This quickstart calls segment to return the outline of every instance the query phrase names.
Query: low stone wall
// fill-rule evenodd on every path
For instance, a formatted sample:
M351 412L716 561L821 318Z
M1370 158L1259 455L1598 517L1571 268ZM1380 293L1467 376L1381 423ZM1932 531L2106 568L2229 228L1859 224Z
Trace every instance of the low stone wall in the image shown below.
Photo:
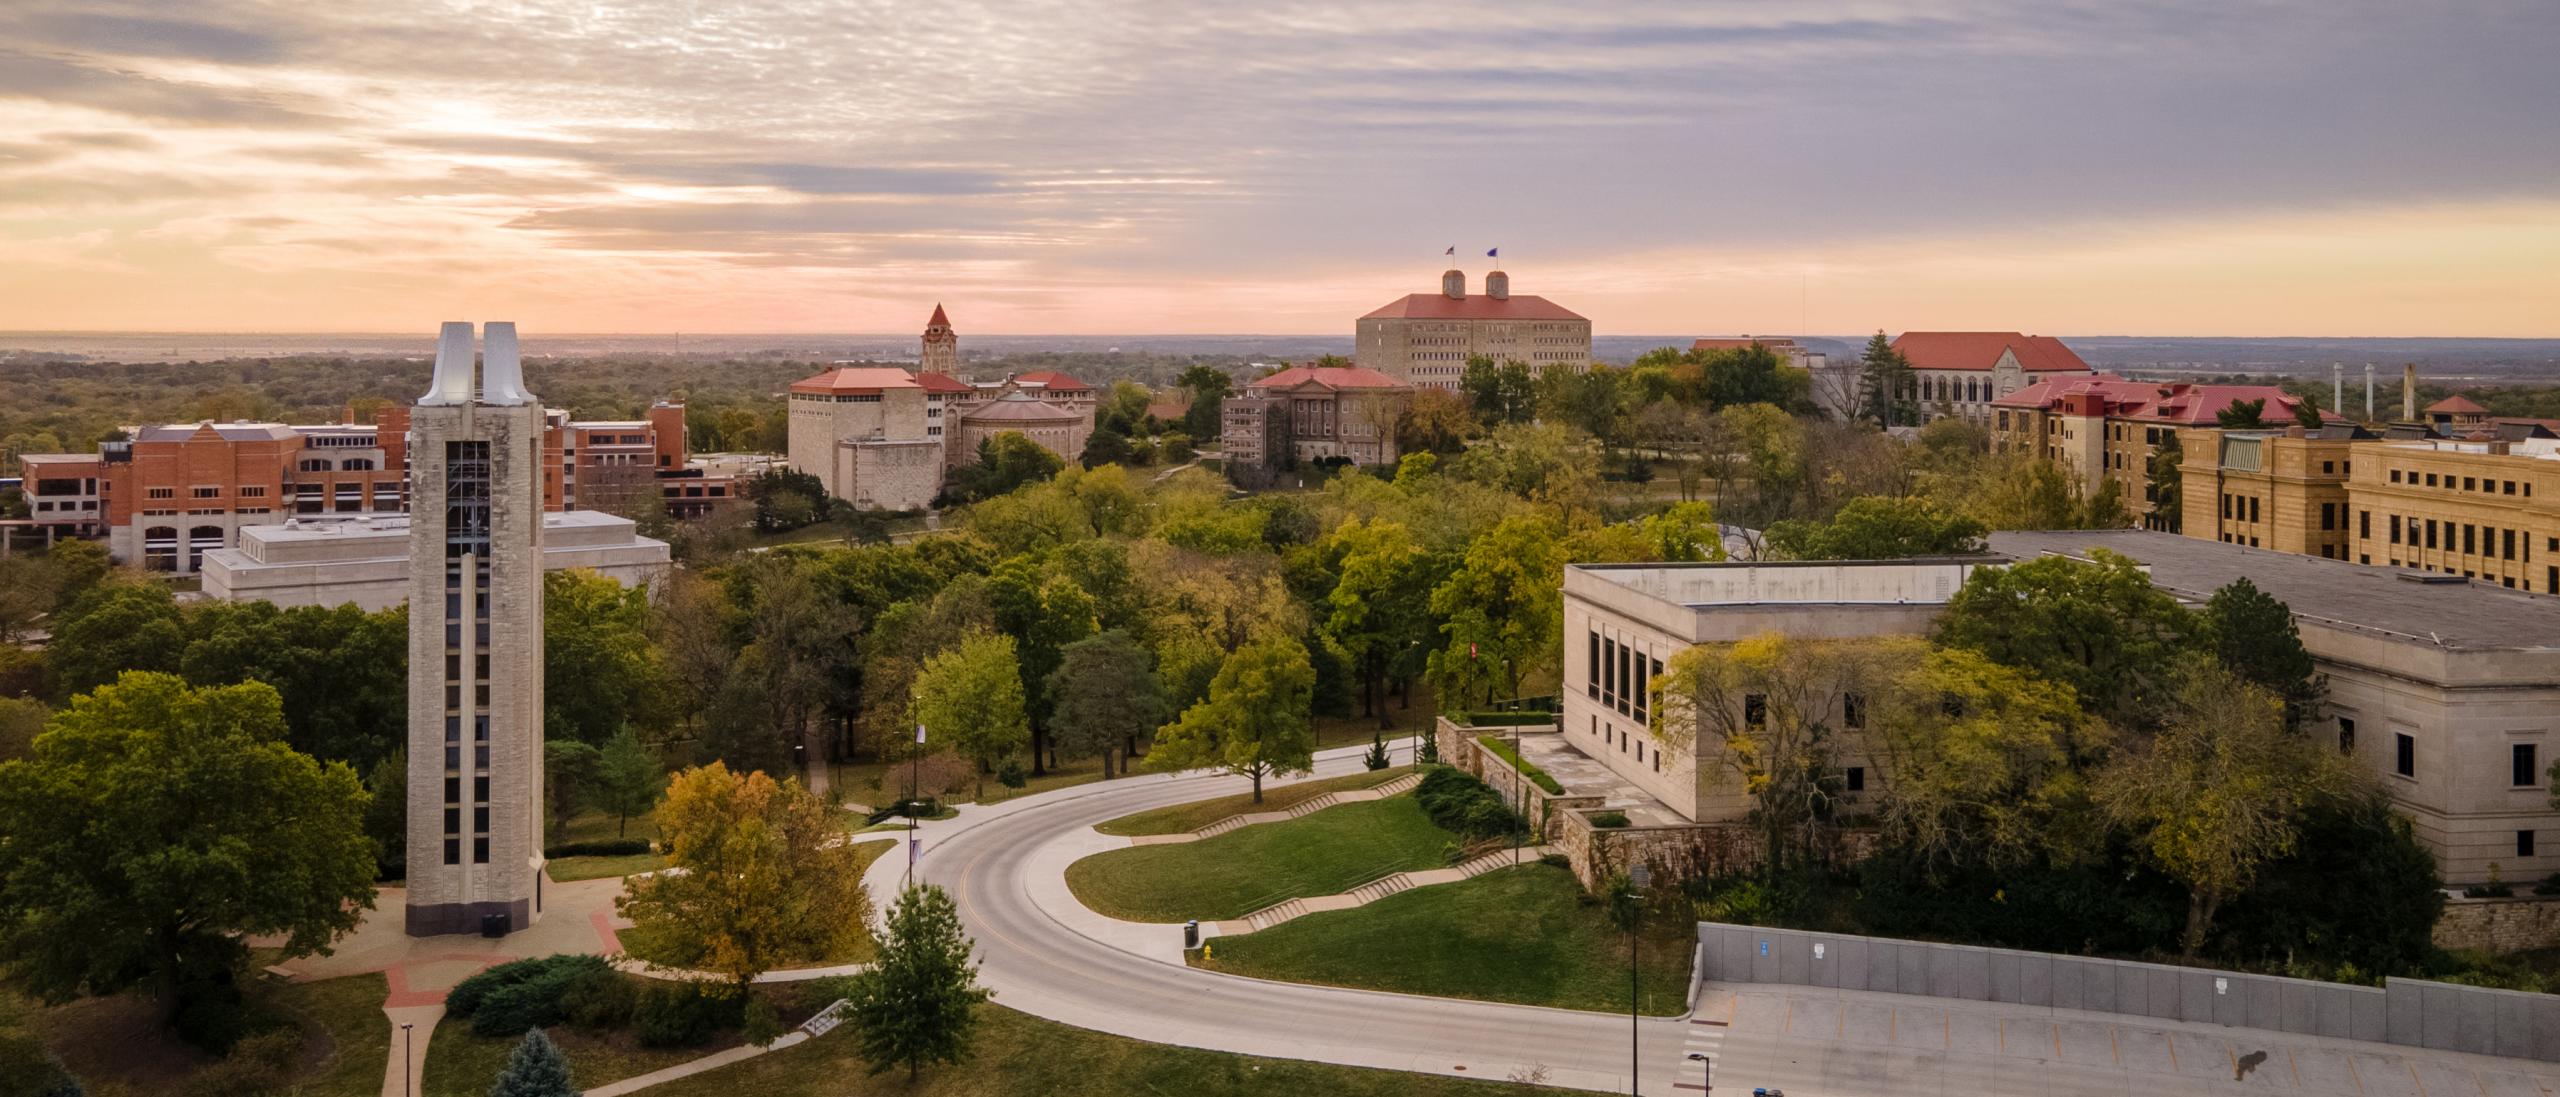
M1561 734L1553 724L1517 728L1463 726L1442 717L1436 720L1435 735L1442 761L1481 780L1507 804L1527 818L1542 840L1553 841L1558 818L1570 811L1601 806L1604 799L1598 796L1552 795L1518 772L1510 762L1478 741L1479 735L1496 734L1506 737L1514 730L1519 731L1523 739Z
M2218 970L1992 948L1701 922L1698 926L1707 978L1714 981L1828 987L2113 1013L2560 1062L2560 997L2395 978L2375 988Z
M2437 947L2501 953L2560 947L2560 897L2516 897L2499 899L2450 898L2432 933Z

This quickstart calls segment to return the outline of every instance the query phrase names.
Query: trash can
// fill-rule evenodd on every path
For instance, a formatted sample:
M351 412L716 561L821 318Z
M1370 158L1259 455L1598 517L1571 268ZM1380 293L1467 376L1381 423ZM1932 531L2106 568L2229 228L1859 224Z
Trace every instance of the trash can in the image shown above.
M1200 944L1200 936L1199 923L1196 919L1187 921L1184 928L1184 946L1186 950L1199 948Z
M483 937L493 939L502 938L510 932L511 916L506 912L483 914L481 921L481 933Z

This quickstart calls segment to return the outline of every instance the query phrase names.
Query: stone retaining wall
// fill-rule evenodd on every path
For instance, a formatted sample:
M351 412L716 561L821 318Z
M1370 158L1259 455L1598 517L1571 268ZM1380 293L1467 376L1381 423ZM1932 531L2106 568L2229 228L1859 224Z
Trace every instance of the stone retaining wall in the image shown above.
M2477 950L2498 953L2560 947L2560 897L2516 897L2500 899L2449 899L2433 931L2434 943L2441 948Z

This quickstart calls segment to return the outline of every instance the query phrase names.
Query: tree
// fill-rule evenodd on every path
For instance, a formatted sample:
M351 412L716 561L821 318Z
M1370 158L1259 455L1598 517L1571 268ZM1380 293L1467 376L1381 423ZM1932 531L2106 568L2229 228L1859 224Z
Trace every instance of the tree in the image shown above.
M736 774L717 762L676 774L656 817L670 871L632 879L616 907L642 927L663 931L672 964L719 974L740 994L765 970L841 954L862 937L869 912L853 847L839 841L834 811L795 780L778 782L763 772Z
M1016 644L1009 635L979 631L963 637L957 646L927 658L914 685L918 718L926 727L929 745L952 748L976 762L979 793L983 793L983 777L1000 762L1028 744L1029 732Z
M1428 672L1445 711L1464 711L1470 700L1499 685L1515 698L1527 674L1550 663L1559 649L1561 628L1562 531L1553 520L1533 513L1510 516L1468 545L1460 565L1431 593L1430 612L1441 621L1447 643L1430 657Z
M1649 730L1659 749L1693 752L1702 775L1711 782L1729 783L1750 797L1764 843L1763 869L1774 878L1794 856L1812 852L1815 826L1830 817L1839 788L1833 766L1839 732L1866 698L1875 698L1900 670L1916 657L1916 642L1803 640L1769 632L1734 643L1696 645L1677 654L1651 681L1656 690Z
M1879 560L1926 556L1975 554L1983 551L1983 525L1964 515L1948 511L1926 497L1863 496L1849 501L1825 523L1791 519L1772 524L1766 532L1766 552L1773 558L1807 560Z
M1204 364L1188 367L1176 378L1176 384L1191 393L1191 402L1182 421L1184 433L1193 438L1214 438L1220 436L1223 428L1222 409L1223 401L1233 391L1234 379L1222 369Z
M490 1090L490 1097L581 1097L573 1083L569 1063L546 1033L539 1027L528 1030L510 1054L506 1065Z
M1242 646L1226 658L1210 685L1207 698L1186 710L1177 723L1162 730L1145 762L1150 769L1171 771L1213 767L1252 780L1254 803L1260 803L1266 777L1310 771L1314 745L1309 716L1315 673L1303 645L1286 635L1273 635Z
M1045 576L1037 563L1025 556L1000 565L989 586L999 628L1016 641L1019 674L1030 735L1033 776L1044 774L1048 751L1045 737L1049 706L1044 693L1050 673L1059 665L1062 648L1095 632L1097 612L1095 599L1073 580L1062 576Z
M975 1025L975 1008L992 995L977 984L973 941L962 932L953 902L943 889L926 883L907 887L889 915L876 964L852 977L848 1009L871 1072L877 1074L899 1065L907 1066L912 1081L926 1063L959 1063L968 1056Z
M177 671L187 642L182 616L168 587L155 583L118 582L102 585L79 597L55 620L48 652L59 697L66 699L112 682L124 671Z
M2273 692L2284 701L2286 727L2297 730L2318 717L2326 694L2326 681L2303 646L2292 614L2284 602L2262 592L2244 576L2214 591L2202 612L2203 635L2222 664L2238 676Z
M954 471L950 493L954 499L963 502L987 499L1006 494L1024 485L1047 480L1065 467L1065 461L1018 431L1003 431L981 441L974 462Z
M2294 422L2309 432L2317 432L2326 426L2326 420L2318 406L2315 397L2308 393L2303 393L2298 397L2294 407Z
M653 716L660 674L650 635L651 610L647 588L630 586L585 568L548 572L544 577L544 690L546 738L600 745L623 727Z
M1885 426L1914 424L1918 419L1918 410L1908 395L1913 391L1911 366L1906 358L1892 346L1880 329L1870 339L1862 352L1859 363L1861 389L1860 414Z
M2217 425L2224 429L2237 429L2250 430L2267 429L2268 425L2263 418L2266 402L2264 398L2245 400L2235 400L2216 412Z
M2047 680L2068 686L2092 712L2124 726L2143 726L2157 718L2173 689L2178 661L2194 645L2197 623L2174 597L2155 588L2136 561L2100 548L2084 561L2055 555L2006 567L1977 567L1940 617L1935 637L1940 643L1977 650L1995 662L2026 669Z
M1461 396L1444 389L1426 386L1416 389L1407 400L1397 419L1394 435L1398 452L1405 454L1452 454L1462 451L1474 425Z
M2285 730L2281 698L2208 660L2198 657L2184 662L2167 723L2145 748L2123 753L2098 776L2094 792L2107 817L2130 832L2143 858L2187 887L2189 912L2180 943L2182 956L2190 960L2200 952L2221 903L2247 889L2263 866L2294 851L2304 816L2315 807L2343 801L2357 794L2359 774L2341 754Z
M1716 522L1711 504L1704 502L1681 502L1640 520L1636 525L1647 549L1643 561L1682 562L1707 562L1724 560L1727 556L1721 526Z
M2103 842L2082 774L2098 757L2107 739L2107 726L2084 715L2072 691L2019 668L2000 665L1969 649L1942 646L1907 664L1867 706L1868 737L1891 777L1881 796L1883 830L1901 846L1933 862L2009 868L2038 861L2067 865L2092 857Z
M1090 435L1079 461L1087 470L1105 465L1126 465L1132 462L1133 451L1127 435L1112 429L1097 429Z
M2163 432L2166 439L2146 458L2152 519L2151 527L2175 533L2183 529L2183 449L2179 431L2171 429Z
M1062 649L1059 664L1049 677L1045 692L1052 703L1049 731L1060 753L1071 758L1100 756L1105 780L1115 775L1115 756L1124 746L1153 733L1168 715L1151 654L1123 631L1113 630L1070 643Z
M571 820L589 804L599 776L602 755L595 747L579 741L552 739L544 743L543 777L547 823L545 833L557 837Z
M592 798L596 807L617 817L617 835L627 835L628 818L651 812L665 789L666 777L658 761L626 726L606 743L598 756Z
M407 752L404 746L374 765L367 776L366 785L370 797L364 817L365 830L374 845L378 877L385 880L404 878L407 828Z
M823 761L823 744L812 742L815 716L851 673L855 660L854 638L860 627L856 613L821 587L815 561L777 550L760 554L728 571L732 601L743 608L746 642L721 688L724 699L707 740L721 748L720 756L744 768L775 768L788 763L790 744L800 744L811 763Z
M1403 525L1381 520L1369 523L1355 518L1338 527L1327 541L1330 552L1339 557L1339 578L1324 600L1330 611L1322 625L1325 636L1347 656L1363 684L1363 713L1376 716L1382 729L1392 723L1379 696L1386 679L1402 670L1408 673L1431 633L1430 596L1438 578L1430 557Z
M367 793L345 763L320 763L286 746L283 713L275 689L261 683L193 689L172 674L134 672L73 700L27 759L0 763L0 950L26 989L51 1002L147 983L171 1018L187 997L225 986L247 960L249 935L276 935L287 958L322 953L374 903L375 845L364 829Z
M1705 399L1717 408L1762 404L1788 409L1805 409L1809 406L1810 372L1787 365L1783 357L1763 343L1755 341L1746 346L1711 350L1698 353L1705 372Z
M1498 364L1488 356L1475 356L1468 359L1458 388L1479 421L1487 426L1528 422L1536 415L1537 382L1527 365L1516 361Z
M42 733L52 711L40 701L24 697L0 697L0 762L32 756L35 737Z

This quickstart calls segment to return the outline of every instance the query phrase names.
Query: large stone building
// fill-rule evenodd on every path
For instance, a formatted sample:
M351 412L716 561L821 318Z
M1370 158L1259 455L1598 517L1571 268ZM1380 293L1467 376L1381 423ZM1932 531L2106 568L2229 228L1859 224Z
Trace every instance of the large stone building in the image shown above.
M296 520L241 529L238 547L205 552L200 575L203 593L220 601L265 601L280 607L353 605L368 612L403 604L409 594L410 519L405 514L308 524ZM542 557L546 571L587 569L631 587L656 585L670 571L671 551L666 542L638 535L635 522L603 511L545 512Z
M1244 393L1222 403L1222 447L1230 477L1251 487L1266 484L1279 470L1299 464L1340 460L1363 466L1392 466L1399 460L1395 427L1415 388L1374 370L1356 367L1295 366L1249 382Z
M2141 530L1993 534L1984 557L1868 562L1580 565L1567 568L1563 589L1562 739L1676 823L1737 824L1748 818L1751 800L1712 755L1703 767L1696 743L1665 742L1650 731L1649 682L1686 648L1773 633L1827 639L1924 634L1974 569L2054 554L2081 557L2100 547L2146 565L2155 585L2197 608L2218 588L2243 577L2292 607L2305 645L2328 680L2328 703L2319 733L2375 772L2450 881L2487 879L2492 863L2509 880L2532 879L2560 868L2560 812L2553 811L2543 771L2560 739L2560 600L2482 584L2412 582L2408 573ZM1791 703L1818 706L1839 732L1830 775L1849 815L1893 779L1888 767L1862 744L1863 702L1855 692L1792 699Z
M2128 510L2144 528L2175 530L2183 515L2177 506L2164 507L2151 470L2152 456L2173 444L2180 429L2216 423L2221 412L2242 401L2262 401L2262 422L2292 423L2300 401L2275 386L2135 382L2108 375L2046 377L1990 401L1989 427L1995 451L2034 454L2057 462L2080 476L2083 490L2094 493L2107 481L2117 482ZM2336 429L2342 434L2352 431L2341 419Z
M1002 433L1018 433L1070 462L1079 460L1092 431L1098 399L1092 387L1056 370L1033 372L985 383L960 379L957 337L941 305L937 305L922 337L918 370L863 364L843 364L790 385L788 453L791 467L818 477L829 493L862 509L913 510L929 507L940 494L950 470L976 462L980 444Z
M2012 332L1904 332L1890 344L1911 365L1915 400L1926 419L1961 417L1977 423L1989 423L1993 402L2042 379L2095 376L2095 371L2059 339Z
M106 537L111 556L150 570L192 575L209 551L237 547L245 530L296 519L305 525L403 514L407 509L410 408L394 405L377 413L373 422L301 425L267 422L200 423L130 428L127 440L101 443L96 454L22 454L30 520L57 534ZM689 460L684 406L660 401L642 419L625 421L571 420L565 411L544 409L541 484L546 510L605 509L631 515L654 496L676 517L696 517L734 498L734 480Z
M1507 274L1497 269L1486 276L1483 295L1469 295L1463 271L1444 271L1442 291L1437 294L1410 294L1360 317L1355 323L1355 365L1409 384L1456 389L1470 357L1486 357L1497 363L1522 362L1540 374L1550 368L1585 369L1592 357L1591 321L1540 296L1510 294Z
M416 937L472 931L501 934L531 925L543 912L545 862L542 848L544 408L524 387L513 324L491 323L485 329L485 362L475 376L472 325L448 322L443 331L430 388L408 422L415 516L409 524L409 688L406 931Z

